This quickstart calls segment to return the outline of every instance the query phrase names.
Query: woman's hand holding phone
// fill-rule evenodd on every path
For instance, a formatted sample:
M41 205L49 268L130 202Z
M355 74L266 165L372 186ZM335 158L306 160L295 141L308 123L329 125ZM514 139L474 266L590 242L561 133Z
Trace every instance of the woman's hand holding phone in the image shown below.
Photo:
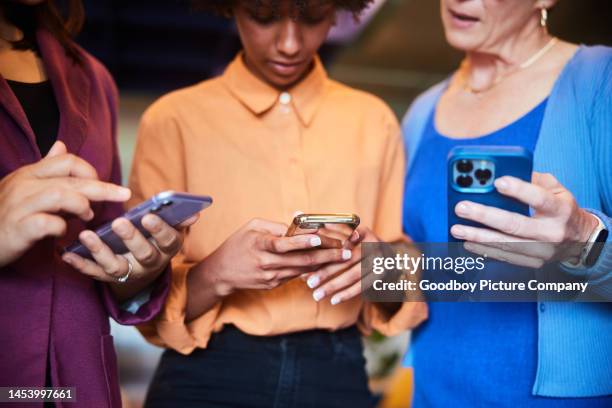
M591 234L597 226L597 220L590 214L579 207L573 195L551 175L535 172L531 183L509 176L498 178L494 184L500 193L518 200L528 205L535 210L533 216L529 217L504 210L467 201L459 202L454 211L460 217L480 223L491 228L478 228L465 225L453 225L450 232L455 238L467 241L465 245L467 250L521 266L538 268L548 261L574 261L580 256L580 246L576 243L586 243ZM538 242L538 245L506 245L515 242Z
M125 202L130 198L130 189L100 181L95 169L83 159L68 153L63 142L56 142L45 158L31 165L21 167L3 178L0 183L0 267L11 263L18 259L37 242L46 237L59 237L65 234L67 223L60 213L65 213L76 216L87 222L94 217L90 202L95 201Z
M182 247L183 237L182 231L197 221L199 215L192 216L175 228L169 225L156 215L148 214L142 218L142 225L151 235L151 239L145 238L141 232L126 218L119 218L113 221L112 228L115 234L121 238L129 253L117 256L92 230L85 230L79 234L80 241L92 254L93 260L86 259L74 253L66 252L61 258L78 271L95 279L109 283L116 298L121 301L129 299L151 284L160 274ZM129 273L129 279L125 282L117 281Z
M326 235L341 239L344 243L344 248L352 251L352 258L348 261L344 261L332 263L323 267L319 270L309 274L306 280L307 284L313 290L313 297L316 301L320 301L326 298L330 298L330 302L334 305L344 302L360 295L362 291L362 286L361 282L362 278L361 264L362 256L362 242L381 242L369 228L361 226L354 230L344 225L334 225L330 224L323 229L319 230L320 235Z
M191 270L188 276L188 302L186 318L190 320L200 315L221 299L241 289L254 289L267 290L275 288L292 279L326 264L346 261L351 255L350 250L343 249L340 240L314 234L307 234L291 236L285 236L288 226L284 224L254 218L227 239L219 248Z

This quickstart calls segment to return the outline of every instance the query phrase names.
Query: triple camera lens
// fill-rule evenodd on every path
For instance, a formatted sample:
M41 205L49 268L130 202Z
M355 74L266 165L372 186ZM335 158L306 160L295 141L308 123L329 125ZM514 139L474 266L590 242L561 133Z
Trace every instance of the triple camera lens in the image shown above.
M490 183L493 176L492 168L493 164L491 162L480 160L476 167L472 159L462 159L455 162L455 183L461 188L471 188L476 181L481 186L485 186Z

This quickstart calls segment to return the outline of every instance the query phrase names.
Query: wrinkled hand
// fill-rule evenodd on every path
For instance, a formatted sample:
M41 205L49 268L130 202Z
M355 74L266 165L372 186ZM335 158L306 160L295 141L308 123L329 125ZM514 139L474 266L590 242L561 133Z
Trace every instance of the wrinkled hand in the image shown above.
M456 214L460 217L480 223L490 228L480 228L463 225L453 225L450 232L455 238L467 241L465 245L467 250L521 266L540 268L544 263L552 261L567 261L575 263L584 244L597 226L595 217L579 207L573 195L550 174L533 173L532 184L510 176L501 177L495 181L495 186L500 193L518 200L530 206L535 211L531 217L467 201L459 202L455 209Z
M56 142L45 158L34 164L21 167L0 180L0 267L8 264L18 259L39 240L48 237L59 237L65 234L67 225L62 213L77 216L86 222L91 220L94 216L90 203L94 201L106 201L123 202L129 199L131 193L129 189L109 183L99 181L96 170L84 160L67 152L65 145L61 142Z

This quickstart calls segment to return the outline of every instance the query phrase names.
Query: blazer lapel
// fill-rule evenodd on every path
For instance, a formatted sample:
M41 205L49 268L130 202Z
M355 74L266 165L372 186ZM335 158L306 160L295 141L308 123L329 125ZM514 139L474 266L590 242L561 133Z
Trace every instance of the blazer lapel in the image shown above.
M14 121L17 126L27 138L27 143L30 147L31 152L27 155L23 150L23 141L13 139L7 141L13 144L19 153L20 161L24 164L30 163L29 157L40 155L36 143L35 136L24 111L19 101L4 78L0 74L0 105ZM9 134L4 136L10 139L13 136ZM17 147L21 144L21 148Z
M83 65L79 65L67 56L62 46L46 30L39 30L36 35L42 58L54 91L60 114L60 118L58 139L65 143L69 152L74 154L78 153L87 136L87 125L89 113L91 82L87 73L89 69L88 61L84 59Z

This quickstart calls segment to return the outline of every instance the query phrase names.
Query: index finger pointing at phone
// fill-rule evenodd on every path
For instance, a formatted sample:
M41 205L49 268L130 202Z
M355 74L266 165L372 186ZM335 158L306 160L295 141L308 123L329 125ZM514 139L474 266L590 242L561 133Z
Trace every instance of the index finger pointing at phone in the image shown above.
M48 182L50 187L61 187L66 189L75 191L81 194L91 201L104 201L123 202L128 200L131 196L131 190L125 187L110 183L96 180L91 180L69 177L61 177L63 178L49 179Z

